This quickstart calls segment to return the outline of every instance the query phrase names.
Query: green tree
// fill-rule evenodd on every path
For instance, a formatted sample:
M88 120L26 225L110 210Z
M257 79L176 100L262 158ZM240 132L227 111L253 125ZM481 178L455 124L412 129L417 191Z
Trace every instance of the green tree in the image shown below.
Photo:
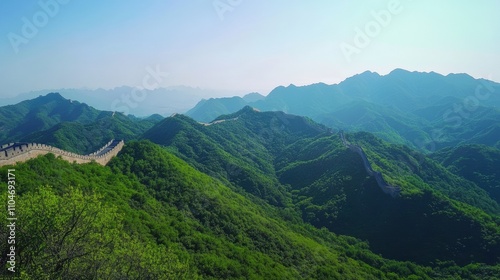
M192 274L188 266L180 262L177 256L163 246L143 241L126 233L122 226L122 218L117 209L102 202L102 197L94 193L88 194L76 188L69 188L64 194L58 195L51 187L41 187L35 192L30 192L18 198L19 219L20 223L18 245L22 274L26 279L197 279L196 275Z

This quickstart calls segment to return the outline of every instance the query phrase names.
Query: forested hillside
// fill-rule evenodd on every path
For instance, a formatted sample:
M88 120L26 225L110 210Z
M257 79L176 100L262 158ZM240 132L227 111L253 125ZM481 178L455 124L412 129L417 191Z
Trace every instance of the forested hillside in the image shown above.
M111 278L116 279L163 279L232 278L301 279L305 278L324 279L334 278L353 279L396 279L413 275L428 278L444 273L409 263L388 260L369 252L367 244L353 238L338 235L306 225L291 213L286 221L279 210L269 206L256 204L244 195L238 194L214 179L197 171L181 160L149 142L129 143L120 155L107 167L90 164L81 165L71 164L48 155L16 166L19 213L20 226L18 239L21 262L18 267L24 277L43 279ZM456 271L467 274L480 271L486 275L495 273L494 267L476 266ZM1 175L6 176L7 166L0 170ZM2 242L2 252L6 249Z
M126 139L125 147L108 165L68 163L49 154L16 165L0 167L0 176L7 179L10 168L15 170L17 269L22 277L28 279L461 279L495 279L500 273L500 210L497 193L498 148L478 145L467 145L446 149L427 155L403 145L392 144L368 132L344 133L347 141L363 150L368 163L387 183L401 190L394 196L384 193L374 176L368 174L361 155L343 143L339 131L315 122L310 118L278 112L262 112L248 106L235 113L220 116L210 123L200 123L182 114L160 119L156 116L145 119L96 111L98 117L92 120L51 117L54 124L47 129L16 136L78 152L89 150L109 137ZM6 211L2 211L0 227L7 228ZM3 241L0 250L5 256L11 250ZM0 239L7 240L9 231L0 231ZM49 102L55 109L66 100ZM0 264L4 269L9 265L3 257ZM2 188L0 194L7 198L7 188ZM51 111L40 107L39 112Z
M498 215L500 211L499 205L489 194L472 182L450 173L446 168L424 155L404 147L387 143L367 133L348 135L349 140L362 146L376 171L380 171L389 183L402 189L402 195L395 199L383 193L373 177L368 176L358 154L344 147L338 134L306 118L275 112L258 112L247 106L237 113L217 118L212 125L206 126L180 115L166 119L144 134L145 138L164 146L202 171L222 180L275 206L294 208L304 220L319 228L325 227L333 232L351 235L369 241L375 251L392 258L430 264L438 260L448 260L463 264L474 262L496 263L499 237Z
M96 150L112 139L121 139L126 141L135 139L164 117L153 115L147 118L137 118L131 115L126 116L120 113L97 110L83 103L65 99L59 93L49 93L49 94L21 102L17 104L0 107L0 143L4 144L12 142L32 142L50 145L64 150L81 154L86 154Z
M65 99L57 93L51 93L34 99L24 101L17 104L0 107L0 143L11 142L29 134L50 128L58 123L76 121L85 124L93 122L107 114L107 112L101 112L85 104Z
M459 175L471 181L476 182L477 185L482 188L498 203L500 203L500 175L499 171L500 163L500 150L482 145L465 145L459 147L443 149L431 155L431 157L435 159L448 169L451 172Z
M159 121L158 118L152 117L144 119L135 119L129 116L125 116L122 114L116 113L101 118L91 123L86 124L79 122L63 122L55 125L49 129L27 135L21 138L20 141L29 142L42 143L58 147L65 150L82 154L86 154L97 150L102 144L112 139L120 139L126 141L137 139L142 133L150 128Z

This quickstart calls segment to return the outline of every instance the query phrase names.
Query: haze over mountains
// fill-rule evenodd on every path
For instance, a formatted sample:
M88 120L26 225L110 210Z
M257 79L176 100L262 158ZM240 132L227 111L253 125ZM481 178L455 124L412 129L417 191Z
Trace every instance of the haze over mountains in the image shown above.
M145 89L139 89L128 86L122 86L111 89L58 89L52 89L33 91L20 94L14 97L0 99L0 106L10 105L15 104L28 99L32 99L50 92L56 92L67 99L74 100L85 103L97 109L107 111L116 111L143 117L155 114L159 114L164 116L168 116L174 113L183 113L195 106L197 102L204 98L226 96L243 95L245 92L211 90L181 86L174 86L165 88Z
M369 131L391 142L404 144L422 151L435 151L443 147L453 146L459 143L476 143L500 147L499 139L495 136L500 134L500 84L483 79L477 80L465 74L450 74L446 76L435 73L420 73L397 69L384 76L368 71L349 78L337 85L316 84L302 87L291 85L287 87L278 87L263 99L249 102L239 97L203 100L185 114L199 121L209 122L221 114L232 113L247 105L263 110L275 110L309 117L318 122L329 126L354 131Z
M318 122L326 125L353 131L369 131L391 142L404 144L422 151L433 151L460 143L476 143L496 146L500 145L494 135L500 132L498 123L500 100L500 84L482 79L477 80L465 74L450 74L446 76L435 73L410 72L405 70L397 69L384 76L369 71L353 76L338 84L328 85L322 83L298 87L291 85L287 87L279 86L265 96L255 92L249 94L222 92L184 87L159 88L154 90L137 91L130 87L120 87L110 90L99 89L95 90L63 89L51 92L58 92L66 98L83 102L101 110L121 112L142 117L157 114L168 116L174 113L184 113L198 121L209 122L222 114L233 113L248 105L264 111L272 110L307 116ZM46 94L51 91L37 91L20 95L14 98L0 100L0 104L12 104ZM234 97L216 97L222 95Z
M100 111L86 104L51 93L13 105L0 107L0 142L38 142L81 154L93 151L111 139L125 139L125 147L107 166L68 163L49 154L16 165L0 167L0 175L6 178L9 168L15 168L18 175L16 186L20 220L24 220L19 235L19 251L23 260L22 272L34 278L57 278L82 279L90 273L96 278L203 279L458 279L496 279L500 272L500 212L499 85L490 81L476 80L466 75L443 75L396 70L385 76L366 71L337 85L316 84L302 87L278 87L265 97L255 93L246 96L202 101L185 115L138 117L112 111ZM401 190L396 197L383 193L375 177L367 173L363 159L357 152L344 145L340 135L342 129L349 142L362 148L373 170L381 173L384 180ZM418 146L417 137L434 140L433 146ZM440 138L432 139L434 130L442 130ZM0 195L7 197L7 188L1 188ZM2 241L0 251L9 250ZM7 227L3 217L0 226ZM7 238L3 230L0 239ZM8 264L2 259L2 269Z

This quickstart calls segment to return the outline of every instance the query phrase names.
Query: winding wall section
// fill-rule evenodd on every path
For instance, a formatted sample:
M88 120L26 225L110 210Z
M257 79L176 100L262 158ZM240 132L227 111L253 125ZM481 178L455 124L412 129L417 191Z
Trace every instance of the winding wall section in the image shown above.
M51 153L56 156L60 156L66 161L80 163L87 163L94 161L102 165L106 165L113 157L117 155L124 145L124 140L115 140L113 139L96 152L86 155L81 155L74 153L65 151L48 145L35 143L11 143L0 146L0 166L7 165L12 165L18 162L23 162L43 154Z
M365 153L361 147L350 143L345 138L343 131L340 131L340 136L343 143L346 147L360 155L362 159L365 169L368 174L376 179L378 185L384 193L391 195L393 197L398 197L401 191L399 187L389 185L383 178L382 173L373 170L369 161Z

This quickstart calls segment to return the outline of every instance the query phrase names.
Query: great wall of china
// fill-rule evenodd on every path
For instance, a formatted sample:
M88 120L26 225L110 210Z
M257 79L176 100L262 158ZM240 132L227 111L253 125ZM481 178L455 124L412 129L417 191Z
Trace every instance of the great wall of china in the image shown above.
M115 140L113 139L96 152L86 155L81 155L74 153L65 151L48 145L35 143L11 143L0 146L0 166L16 164L18 162L23 162L41 155L49 153L59 156L66 161L80 163L87 163L94 161L102 165L106 165L113 157L117 155L124 145L124 140Z
M369 161L365 153L361 147L350 143L346 140L343 131L340 131L340 137L345 147L349 148L350 150L359 154L362 159L366 172L371 176L375 178L378 185L384 193L391 195L393 197L398 197L401 191L399 187L389 185L383 178L382 173L373 170Z

